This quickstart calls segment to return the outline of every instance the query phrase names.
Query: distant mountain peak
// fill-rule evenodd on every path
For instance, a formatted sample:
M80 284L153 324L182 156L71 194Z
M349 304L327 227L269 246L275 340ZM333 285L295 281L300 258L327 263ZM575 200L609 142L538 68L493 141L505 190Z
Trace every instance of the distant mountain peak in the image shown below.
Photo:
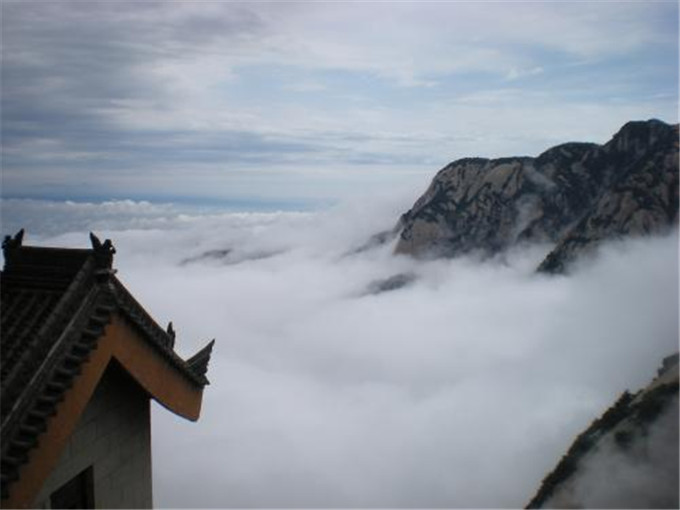
M536 158L522 157L492 159L465 158L454 161L438 172L428 189L401 218L397 227L399 235L395 253L417 256L454 256L473 251L490 254L503 250L519 242L552 242L555 247L538 268L544 271L562 271L580 254L593 248L603 239L659 232L678 222L678 128L656 119L628 122L604 145L580 142L570 142L550 148Z

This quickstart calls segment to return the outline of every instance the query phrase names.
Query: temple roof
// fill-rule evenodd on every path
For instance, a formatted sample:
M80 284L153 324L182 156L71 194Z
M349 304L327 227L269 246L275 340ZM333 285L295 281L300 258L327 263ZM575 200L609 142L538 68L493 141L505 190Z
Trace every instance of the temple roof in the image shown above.
M28 460L30 451L38 445L41 435L49 425L49 418L58 413L58 406L64 399L93 352L97 349L106 327L113 320L122 321L144 345L144 356L153 358L158 376L154 379L145 378L143 368L133 356L126 356L124 352L111 350L109 357L115 357L137 377L144 390L166 407L190 419L197 419L203 387L209 383L206 374L214 340L185 362L174 350L175 334L170 325L166 331L157 324L116 277L112 265L115 250L108 239L103 244L91 233L92 249L72 249L23 246L23 230L13 237L7 236L3 244L5 266L0 275L1 298L0 379L2 395L0 408L2 498L6 498L11 484L20 477L19 470ZM191 398L183 396L177 404L163 386L163 378L170 378L187 387Z

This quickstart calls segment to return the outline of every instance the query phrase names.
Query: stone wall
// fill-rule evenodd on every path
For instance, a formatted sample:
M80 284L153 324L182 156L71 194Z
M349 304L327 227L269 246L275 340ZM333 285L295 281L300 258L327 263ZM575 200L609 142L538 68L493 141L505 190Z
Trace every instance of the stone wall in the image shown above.
M92 465L94 486L94 503L96 508L152 508L151 446L150 431L150 397L113 361L106 371L84 411L74 432L66 444L56 467L47 479L34 503L34 508L50 508L50 494Z

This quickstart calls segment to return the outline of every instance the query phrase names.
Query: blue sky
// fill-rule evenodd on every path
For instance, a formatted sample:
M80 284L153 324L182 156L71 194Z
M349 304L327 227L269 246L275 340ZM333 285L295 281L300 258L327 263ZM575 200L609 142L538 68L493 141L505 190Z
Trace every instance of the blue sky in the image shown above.
M186 2L4 2L2 6L2 197L63 198L131 198L259 201L321 204L394 186L424 188L437 170L457 157L535 155L555 144L575 140L605 142L628 120L654 118L678 122L678 2L666 2Z

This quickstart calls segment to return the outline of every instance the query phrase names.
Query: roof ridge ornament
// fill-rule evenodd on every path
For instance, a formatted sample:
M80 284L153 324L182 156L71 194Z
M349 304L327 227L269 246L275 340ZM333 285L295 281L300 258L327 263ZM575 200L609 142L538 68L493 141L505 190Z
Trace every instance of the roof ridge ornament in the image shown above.
M204 384L209 384L205 374L206 374L214 345L216 339L214 339L190 358L185 361L192 372L196 375L204 380Z
M105 279L116 272L112 269L113 257L116 251L110 239L107 239L102 243L98 237L94 233L90 232L90 239L94 253L95 263L98 270L96 274L105 276Z
M174 347L176 337L176 333L173 327L173 325L172 321L170 321L167 326L166 331L169 340L168 345L168 346L171 350L175 348Z
M5 261L5 266L8 261L12 259L14 254L16 250L22 246L23 239L25 231L22 227L14 236L6 235L2 243L3 254Z

